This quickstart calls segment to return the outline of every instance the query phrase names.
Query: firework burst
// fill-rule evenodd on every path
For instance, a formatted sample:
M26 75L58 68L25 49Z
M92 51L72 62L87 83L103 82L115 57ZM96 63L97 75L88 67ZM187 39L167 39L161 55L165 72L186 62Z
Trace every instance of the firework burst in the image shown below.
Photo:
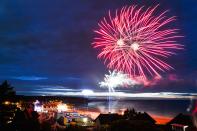
M123 7L121 10L117 10L113 18L109 10L109 16L103 19L99 24L99 29L95 31L97 35L93 43L93 47L100 49L101 52L98 54L98 58L103 58L109 69L114 69L118 71L122 71L128 74L132 77L141 76L145 79L149 76L160 76L160 72L164 72L174 68L165 61L169 56L174 55L176 50L183 49L183 46L177 43L176 39L183 36L178 35L178 29L174 28L169 28L168 25L175 20L174 16L168 18L165 11L160 14L156 16L154 15L157 7L149 8L145 10L144 7L131 6L127 7Z
M104 81L103 81L99 83L100 87L107 87L110 93L111 92L115 92L114 88L119 87L124 87L137 85L140 84L136 81L131 79L130 78L128 75L121 72L113 71L114 72L109 71L109 74L106 74L104 78Z

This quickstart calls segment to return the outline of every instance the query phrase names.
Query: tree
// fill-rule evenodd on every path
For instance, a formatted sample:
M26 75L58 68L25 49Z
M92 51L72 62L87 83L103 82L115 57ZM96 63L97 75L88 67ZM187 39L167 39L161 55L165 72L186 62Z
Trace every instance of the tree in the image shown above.
M15 91L14 91L12 86L6 81L4 81L0 86L0 97L2 98L6 97L13 96L16 94Z
M10 125L14 116L14 113L16 109L16 105L11 104L11 102L14 100L15 92L13 89L13 87L6 81L4 81L0 86L0 130L9 129L9 131L11 127ZM12 101L10 101L11 99Z
M129 120L134 119L137 115L138 114L134 108L132 109L127 109L124 113L124 117Z

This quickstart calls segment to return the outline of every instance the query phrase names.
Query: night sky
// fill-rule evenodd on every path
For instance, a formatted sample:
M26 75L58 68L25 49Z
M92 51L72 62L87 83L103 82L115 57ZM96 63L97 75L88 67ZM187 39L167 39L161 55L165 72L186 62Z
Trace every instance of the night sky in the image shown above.
M186 36L178 41L185 46L185 50L178 51L176 56L171 57L168 62L176 69L162 74L163 79L150 87L129 89L130 91L145 92L190 92L197 93L197 14L197 0L170 0L172 1L162 0L158 1L154 0L96 0L30 0L21 0L15 1L1 0L0 3L0 83L7 79L14 87L18 94L22 94L29 95L33 94L37 91L52 91L57 89L65 91L79 91L82 89L86 89L99 90L98 82L104 79L103 77L108 71L102 60L97 59L98 51L92 48L91 44L95 35L96 34L92 31L98 28L97 24L103 17L107 15L109 10L114 11L121 8L122 6L135 4L146 7L153 6L160 4L157 10L159 12L170 9L168 16L177 16L176 27L181 29L180 34Z

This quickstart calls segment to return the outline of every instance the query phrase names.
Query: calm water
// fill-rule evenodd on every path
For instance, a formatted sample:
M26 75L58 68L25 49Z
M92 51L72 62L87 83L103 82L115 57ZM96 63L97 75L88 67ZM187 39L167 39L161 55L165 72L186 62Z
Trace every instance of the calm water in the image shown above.
M162 116L167 117L173 117L180 113L189 114L190 114L191 110L188 109L193 105L194 101L188 100L111 100L110 102L111 112L119 112L122 110L129 108L134 108L138 111L142 112L146 112L152 115ZM102 113L106 113L108 112L109 104L108 100L98 100L94 99L96 100L91 100L88 102L81 103L76 106L79 108L87 108L88 110L101 112Z

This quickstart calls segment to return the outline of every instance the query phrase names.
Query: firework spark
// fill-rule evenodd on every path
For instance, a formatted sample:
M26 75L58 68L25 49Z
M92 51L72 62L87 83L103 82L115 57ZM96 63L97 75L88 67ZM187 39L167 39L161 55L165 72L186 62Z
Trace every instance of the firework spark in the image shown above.
M168 11L165 11L160 14L156 16L154 15L157 7L149 8L145 10L144 7L131 6L127 7L123 7L121 10L117 10L114 17L112 17L110 10L108 18L104 18L99 24L99 29L95 31L97 35L93 44L93 48L98 48L102 51L98 54L98 58L103 58L105 63L107 62L107 67L110 69L114 69L129 74L130 77L134 77L141 76L146 80L149 76L153 77L158 76L160 77L160 72L164 72L174 68L165 61L169 56L176 54L175 51L179 49L183 49L182 45L177 43L176 39L183 36L178 35L178 29L174 28L166 27L175 20L175 16L167 18L166 13Z
M114 92L114 88L119 87L124 87L137 85L140 84L136 81L131 79L130 78L127 74L123 74L122 72L112 71L114 72L109 71L109 75L106 74L104 78L104 81L103 81L99 83L100 85L100 87L106 87L108 88L110 92Z

